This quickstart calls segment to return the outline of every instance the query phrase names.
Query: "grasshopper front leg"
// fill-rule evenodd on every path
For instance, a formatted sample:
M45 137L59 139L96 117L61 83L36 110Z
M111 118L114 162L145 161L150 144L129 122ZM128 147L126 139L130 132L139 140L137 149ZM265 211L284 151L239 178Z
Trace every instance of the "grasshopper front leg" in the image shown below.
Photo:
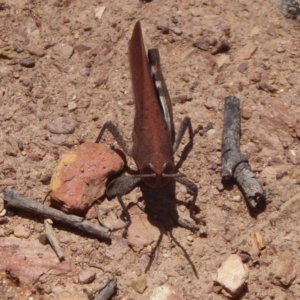
M131 223L131 219L128 210L123 201L122 196L133 189L133 188L140 180L140 178L136 178L133 176L127 176L123 175L117 178L110 182L107 186L106 194L108 198L116 196L122 208L122 209L126 216L126 223L125 232L126 232ZM109 130L123 151L130 157L132 152L124 140L117 127L110 121L109 121L104 124L96 140L96 143L99 143L106 129Z
M97 139L96 139L95 143L99 143L106 129L110 131L110 132L113 136L121 148L128 156L132 156L132 151L128 146L124 140L118 129L111 121L107 121L102 128L99 134Z

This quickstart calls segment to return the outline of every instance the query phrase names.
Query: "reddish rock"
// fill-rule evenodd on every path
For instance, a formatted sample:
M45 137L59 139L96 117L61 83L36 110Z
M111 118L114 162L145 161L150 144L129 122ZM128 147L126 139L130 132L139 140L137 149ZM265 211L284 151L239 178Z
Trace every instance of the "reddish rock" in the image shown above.
M210 45L210 41L208 37L207 36L203 36L196 40L193 44L193 46L205 51L207 51L209 49Z
M248 71L249 64L248 66L248 62L241 62L238 68L238 70L240 73L244 73L247 69Z
M80 45L77 45L73 48L80 54L91 49L91 47L83 44L78 44Z
M66 261L60 263L56 255L50 245L44 246L37 241L39 240L28 240L11 237L2 237L0 240L0 272L7 270L16 275L21 282L32 283L39 279L40 276L45 273L59 275L70 273L71 269L70 263Z
M87 284L92 282L96 279L96 275L95 271L91 270L92 269L88 269L86 270L82 270L78 275L78 279L79 283L83 284Z
M246 60L250 59L257 49L257 46L253 43L252 42L242 47L238 52L237 57L240 59Z
M52 177L51 184L51 196L53 204L60 207L64 211L68 213L81 213L88 209L93 203L97 199L104 195L106 183L109 178L119 172L123 169L124 163L120 156L103 144L99 144L87 142L79 146L75 151L68 154L63 157Z
M291 285L297 276L297 272L298 272L297 268L299 268L297 261L298 260L294 258L292 254L287 252L282 252L280 256L275 259L272 266L274 271L270 274L273 275L273 280L276 284L285 286L286 287Z

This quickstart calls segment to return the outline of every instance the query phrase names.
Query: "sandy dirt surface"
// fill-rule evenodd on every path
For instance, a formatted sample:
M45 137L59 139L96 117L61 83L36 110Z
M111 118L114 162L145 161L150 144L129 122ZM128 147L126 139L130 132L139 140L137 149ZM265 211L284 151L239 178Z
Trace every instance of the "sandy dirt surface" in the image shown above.
M159 47L164 75L172 101L175 127L178 128L184 116L190 116L194 128L212 123L214 128L195 136L193 148L180 169L199 186L197 217L205 219L207 226L207 238L172 224L152 220L133 205L143 195L138 187L123 198L132 215L131 239L122 239L122 232L116 232L111 245L54 223L55 230L65 252L66 261L61 265L49 245L43 246L37 241L43 230L43 218L21 211L1 222L0 229L1 256L0 299L93 299L93 295L115 276L118 282L118 292L113 299L165 299L153 297L158 287L167 285L175 290L177 296L168 299L226 299L214 282L217 270L231 253L239 253L250 269L249 282L238 299L300 299L299 231L300 181L299 161L300 154L299 81L300 55L299 28L297 20L286 19L275 1L213 0L153 1L149 3L142 3L136 0L127 1L75 0L23 1L7 0L0 3L0 189L12 188L29 198L42 202L49 189L50 178L61 156L85 141L95 141L102 125L110 120L119 127L127 141L131 141L134 111L128 61L128 43L135 21L141 20L147 47ZM241 147L267 194L266 209L255 217L250 216L241 192L234 183L219 192L224 98L229 95L236 95L242 100ZM157 202L176 194L178 213L188 218L188 204L192 197L182 185L176 185L176 190L150 191ZM122 211L117 200L108 201L103 198L101 206L106 213L107 222L116 222ZM17 258L27 263L13 270L5 270L6 262ZM228 42L230 50L220 53L217 45L223 41ZM178 161L184 146L188 141L187 135L174 158ZM255 241L255 232L266 242L258 248ZM110 134L105 134L105 143L117 145ZM176 243L168 238L165 228L171 228ZM153 256L152 251L160 238L160 243ZM134 166L134 161L128 159L129 166Z

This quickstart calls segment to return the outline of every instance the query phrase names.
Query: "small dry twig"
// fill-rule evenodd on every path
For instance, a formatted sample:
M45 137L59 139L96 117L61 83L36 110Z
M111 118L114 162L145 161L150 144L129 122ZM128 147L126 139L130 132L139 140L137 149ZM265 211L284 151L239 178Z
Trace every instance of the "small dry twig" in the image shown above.
M107 300L116 292L117 284L117 279L115 278L112 280L95 296L94 300Z
M38 202L24 197L14 190L6 189L3 193L3 199L7 202L9 206L14 207L35 213L52 219L65 224L82 231L93 235L98 238L109 240L111 240L110 234L108 229L101 226L88 221L81 217L74 215L69 215L51 207L46 206Z
M234 96L229 96L225 98L224 117L224 123L222 143L222 167L221 174L223 179L227 180L233 177L237 182L244 194L247 202L250 208L256 208L264 202L265 198L265 193L257 179L253 173L246 157L243 156L240 150L240 100Z
M63 261L65 259L63 251L61 247L54 231L52 225L52 220L50 219L46 219L44 220L45 232L46 236L52 247L58 257L60 261Z

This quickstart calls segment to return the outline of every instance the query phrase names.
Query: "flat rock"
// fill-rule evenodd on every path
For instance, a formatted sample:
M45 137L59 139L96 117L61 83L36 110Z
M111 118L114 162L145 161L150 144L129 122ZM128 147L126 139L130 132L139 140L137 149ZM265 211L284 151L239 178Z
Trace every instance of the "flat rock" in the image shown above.
M69 262L65 261L61 263L52 249L50 245L44 246L37 241L39 240L32 240L20 239L13 237L2 237L0 240L0 268L1 272L7 269L18 276L21 282L30 283L35 282L43 273L58 275L68 274L72 270Z
M105 145L88 142L82 144L73 152L66 154L62 159L52 177L51 184L51 193L52 203L68 213L81 213L88 209L93 203L96 200L104 195L107 181L109 178L122 170L124 166L124 162L119 155Z
M284 252L276 259L274 260L273 265L273 271L272 276L273 274L273 280L276 284L281 285L286 287L290 286L295 279L296 277L296 259L290 253L286 252Z
M61 43L59 43L53 47L53 51L60 57L60 59L64 60L68 60L71 56L72 55L74 50L73 47L67 44Z
M127 240L129 245L136 251L139 251L145 247L158 240L160 232L158 226L154 226L154 220L149 223L149 217L142 211L136 206L134 206L129 209L129 213L131 217L132 224L129 227L128 232L128 236Z
M35 65L35 59L31 56L27 56L29 57L22 58L19 60L19 64L24 67L29 68L33 68Z
M101 19L106 7L104 6L99 6L95 8L95 18L100 20Z
M210 45L210 41L208 37L206 36L202 36L193 43L193 46L205 51L209 50Z
M30 54L36 56L41 57L45 55L45 52L43 48L35 44L30 44L27 49Z
M143 293L147 287L147 280L145 276L143 275L137 278L138 279L132 280L132 282L130 284L133 289L137 292L141 294L143 294Z
M14 235L19 238L23 238L27 239L30 235L30 230L22 225L17 225L14 229Z
M169 284L166 284L159 286L154 289L150 296L150 300L185 300L185 299L181 293L173 286Z
M74 132L75 130L76 125L75 122L69 119L62 117L58 117L49 124L48 124L47 128L49 131L50 132L54 134L70 134Z
M216 65L217 71L221 71L230 64L230 59L229 55L225 54L221 54L216 60Z
M250 59L253 55L257 49L257 46L253 43L249 43L240 49L239 50L237 56L239 59L246 60Z
M227 295L233 298L240 293L247 282L249 274L248 266L243 263L240 256L236 254L233 254L228 257L226 261L224 261L220 267L217 272L217 277L215 281L219 284L224 288Z

